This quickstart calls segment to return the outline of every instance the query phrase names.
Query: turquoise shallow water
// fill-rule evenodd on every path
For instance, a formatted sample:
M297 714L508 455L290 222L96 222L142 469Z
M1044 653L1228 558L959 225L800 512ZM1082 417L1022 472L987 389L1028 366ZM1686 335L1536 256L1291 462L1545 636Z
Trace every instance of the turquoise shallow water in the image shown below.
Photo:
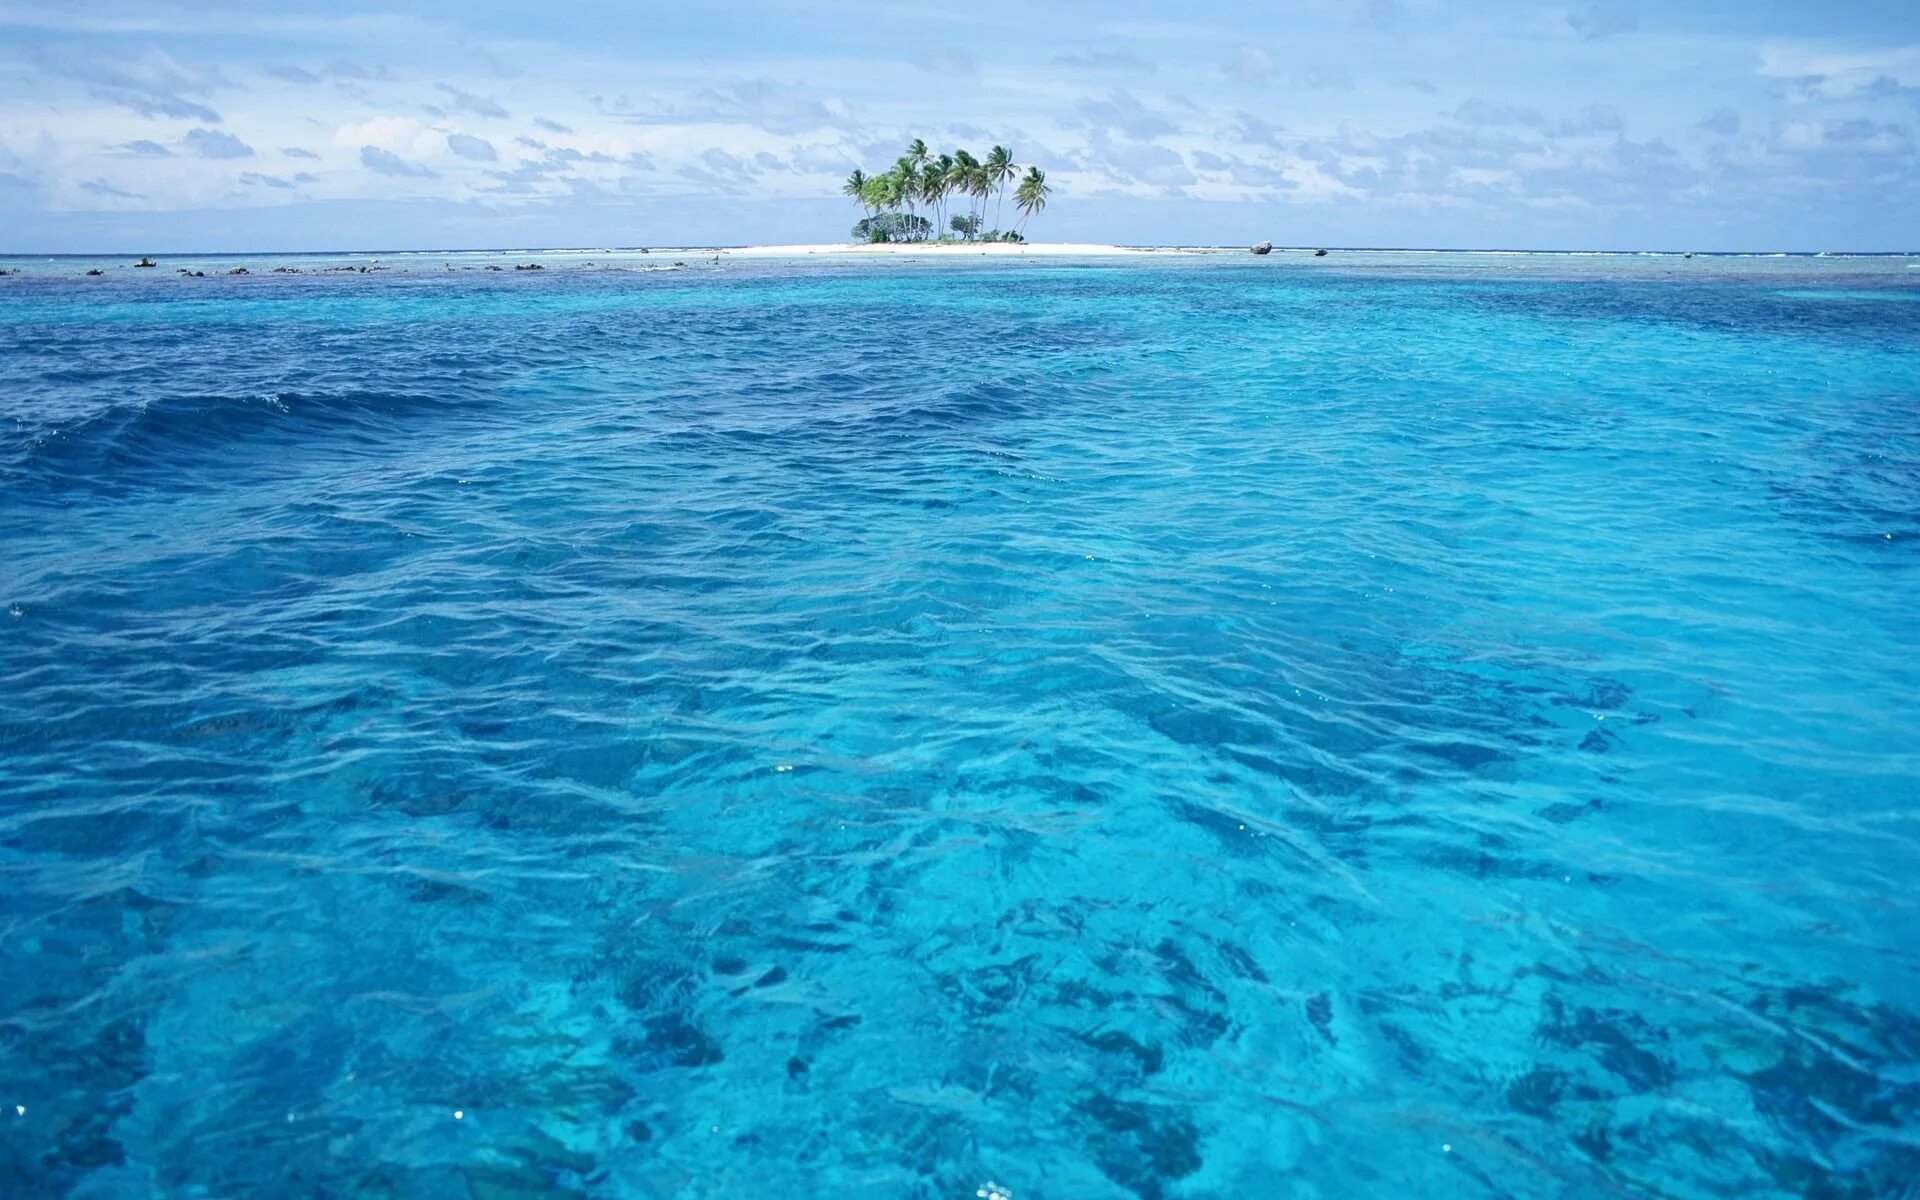
M1910 1197L1920 1173L1920 706L1920 281L1901 264L1396 260L1323 268L1239 258L1113 262L738 264L678 271L77 278L65 269L0 280L0 935L0 1195L678 1196L1071 1197Z

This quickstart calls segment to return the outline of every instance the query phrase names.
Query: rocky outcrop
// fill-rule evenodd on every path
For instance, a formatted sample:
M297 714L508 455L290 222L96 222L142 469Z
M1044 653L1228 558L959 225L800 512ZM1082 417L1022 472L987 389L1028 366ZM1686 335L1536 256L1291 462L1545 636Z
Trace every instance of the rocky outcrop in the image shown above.
M1250 247L1250 252L1255 255L1264 256L1270 254L1273 248L1271 242L1267 241L1263 241Z
M1314 257L1324 257L1328 255L1328 250L1321 248L1314 251Z
M153 268L158 265L152 258L143 256L133 265L137 268Z

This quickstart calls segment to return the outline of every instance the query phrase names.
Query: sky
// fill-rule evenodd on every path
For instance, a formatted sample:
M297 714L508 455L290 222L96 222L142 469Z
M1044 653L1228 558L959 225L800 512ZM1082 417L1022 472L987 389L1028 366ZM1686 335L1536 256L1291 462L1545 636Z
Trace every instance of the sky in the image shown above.
M133 252L736 244L843 240L861 211L838 191L851 168L885 169L917 135L939 150L1009 145L1017 163L1045 168L1053 198L1027 231L1033 240L1545 249L1920 250L1920 0L1453 2L1434 0L956 2L758 0L724 3L282 0L270 4L0 0L0 253Z

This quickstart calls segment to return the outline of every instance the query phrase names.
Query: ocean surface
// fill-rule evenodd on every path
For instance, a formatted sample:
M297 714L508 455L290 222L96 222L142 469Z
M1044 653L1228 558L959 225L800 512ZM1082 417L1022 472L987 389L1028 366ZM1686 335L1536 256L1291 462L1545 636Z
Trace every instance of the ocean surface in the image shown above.
M654 256L485 256L385 256L178 260L6 261L0 312L0 1196L1159 1198L1163 1197L1878 1198L1920 1194L1920 260L1339 254L1036 261L715 262Z

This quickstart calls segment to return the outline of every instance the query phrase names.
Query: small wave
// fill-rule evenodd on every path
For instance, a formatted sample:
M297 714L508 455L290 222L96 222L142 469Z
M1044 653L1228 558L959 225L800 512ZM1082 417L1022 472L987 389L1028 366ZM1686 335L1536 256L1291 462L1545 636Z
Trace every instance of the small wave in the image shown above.
M103 472L141 472L248 448L251 454L271 444L309 446L330 440L383 438L419 419L462 411L461 402L429 392L346 391L326 393L272 392L235 395L185 395L109 406L85 417L48 427L15 432L21 436L9 466L21 481L92 478Z

